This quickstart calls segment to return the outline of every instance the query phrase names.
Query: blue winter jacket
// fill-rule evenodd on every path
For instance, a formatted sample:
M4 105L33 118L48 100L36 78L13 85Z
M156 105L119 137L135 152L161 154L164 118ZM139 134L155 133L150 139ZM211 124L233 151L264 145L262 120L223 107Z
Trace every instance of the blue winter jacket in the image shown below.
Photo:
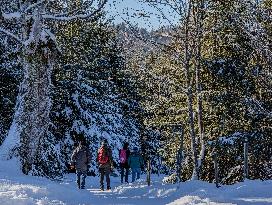
M142 157L139 153L135 152L134 152L132 153L131 153L128 159L128 163L129 167L133 168L131 169L136 168L142 168L140 167L144 165L144 161Z

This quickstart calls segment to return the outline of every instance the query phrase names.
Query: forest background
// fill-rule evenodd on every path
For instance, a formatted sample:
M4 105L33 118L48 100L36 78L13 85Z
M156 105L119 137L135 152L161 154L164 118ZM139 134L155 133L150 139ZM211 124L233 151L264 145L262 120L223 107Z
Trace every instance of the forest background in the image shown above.
M116 23L108 16L105 7L115 3L110 1L34 0L4 0L1 5L0 50L1 77L0 82L0 136L1 152L6 159L17 158L20 162L22 172L29 175L45 176L52 179L61 178L67 171L67 167L74 144L83 139L87 142L93 155L91 171L97 172L95 157L101 141L106 138L110 143L116 165L118 164L118 150L126 140L132 145L139 146L146 161L151 163L152 173L169 175L169 182L184 181L190 179L199 179L211 182L215 180L214 169L214 161L215 155L218 163L220 184L231 184L242 180L246 177L252 179L272 179L272 136L271 132L272 106L271 102L272 82L271 63L272 57L272 0L254 1L235 0L215 1L206 0L176 1L161 0L157 1L146 0L141 2L158 12L169 25L151 29L138 26L124 16L121 23ZM153 15L151 11L138 10L132 16L148 21ZM248 151L248 173L245 177L244 148L246 143ZM167 9L172 11L174 18L168 16Z

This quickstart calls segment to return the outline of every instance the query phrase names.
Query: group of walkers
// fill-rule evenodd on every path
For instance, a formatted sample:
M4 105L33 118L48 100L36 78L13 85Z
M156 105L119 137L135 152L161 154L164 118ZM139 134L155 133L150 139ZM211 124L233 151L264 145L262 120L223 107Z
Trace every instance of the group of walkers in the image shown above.
M132 172L132 182L140 178L141 171L141 167L144 165L144 161L137 147L133 147L132 152L129 149L129 143L125 142L122 149L119 152L119 162L121 173L121 183L125 182L128 183L128 179L130 168ZM74 150L71 157L71 168L76 170L76 181L79 189L85 189L85 178L86 180L88 170L90 166L91 158L91 154L84 141L80 141L78 145ZM114 163L112 155L112 151L109 146L107 140L103 140L97 154L97 158L98 168L100 176L100 189L104 192L104 178L106 178L106 189L109 190L111 189L110 182L110 175L114 168Z

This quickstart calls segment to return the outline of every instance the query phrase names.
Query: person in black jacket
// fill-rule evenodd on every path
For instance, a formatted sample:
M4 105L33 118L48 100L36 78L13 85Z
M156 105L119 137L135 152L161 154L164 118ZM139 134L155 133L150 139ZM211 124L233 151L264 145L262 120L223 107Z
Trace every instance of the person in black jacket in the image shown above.
M85 178L87 177L87 173L89 165L91 161L91 155L89 150L87 147L85 142L84 141L80 141L78 145L74 150L71 157L71 167L76 169L77 180L77 184L79 189L84 189L85 187Z
M129 172L128 159L130 155L129 144L128 142L125 142L123 148L124 149L119 150L119 157L121 173L121 183L123 183L123 179L125 178L125 182L128 183L128 176Z

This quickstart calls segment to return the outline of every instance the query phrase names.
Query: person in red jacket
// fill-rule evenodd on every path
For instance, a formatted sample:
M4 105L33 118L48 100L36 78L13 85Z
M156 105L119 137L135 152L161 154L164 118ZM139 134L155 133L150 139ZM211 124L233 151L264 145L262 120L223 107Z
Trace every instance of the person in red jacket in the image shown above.
M107 140L103 140L100 148L98 151L97 159L100 175L100 188L103 192L104 190L104 178L106 175L107 190L109 190L111 189L110 184L110 176L111 170L113 167L112 152L108 144Z

